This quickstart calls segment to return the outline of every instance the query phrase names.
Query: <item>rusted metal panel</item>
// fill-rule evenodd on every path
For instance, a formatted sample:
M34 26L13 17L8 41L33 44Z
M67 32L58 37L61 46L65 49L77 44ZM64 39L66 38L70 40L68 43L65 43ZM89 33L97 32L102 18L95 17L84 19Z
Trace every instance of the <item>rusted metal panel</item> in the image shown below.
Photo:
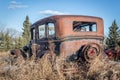
M58 37L62 38L63 37L75 35L89 35L87 36L91 35L102 36L104 36L104 32L103 23L102 19L90 17L86 17L82 16L84 17L81 16L77 17L79 16L75 17L74 16L72 17L62 18L59 22L59 26L57 27L60 27L58 32L56 32L60 35ZM72 26L73 22L74 21L83 21L92 22L96 22L97 24L97 32L74 32L73 29L73 24Z
M103 20L101 18L88 16L73 16L75 15L64 16L58 15L60 16L54 16L43 19L33 24L31 28L35 25L39 25L45 23L49 21L54 22L56 22L56 33L57 37L61 38L66 36L73 35L91 35L104 36L104 31ZM97 32L93 33L95 32L86 32L88 33L84 32L80 32L82 33L78 32L73 32L72 28L73 26L72 25L73 21L81 21L96 22L97 24Z
M76 52L80 49L82 45L85 45L91 43L96 43L100 45L102 47L103 46L103 42L101 42L101 40L93 38L94 39L90 38L86 39L88 38L81 38L83 39L79 39L67 40L61 43L61 47L60 48L61 52L60 53L62 54L59 54L65 58L68 56L73 55L71 54L76 54Z

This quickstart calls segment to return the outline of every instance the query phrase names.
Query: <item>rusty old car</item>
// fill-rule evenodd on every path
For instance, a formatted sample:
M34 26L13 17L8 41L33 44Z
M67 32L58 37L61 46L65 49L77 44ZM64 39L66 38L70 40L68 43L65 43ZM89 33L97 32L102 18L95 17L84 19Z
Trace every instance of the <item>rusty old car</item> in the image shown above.
M64 58L65 59L68 57L77 53L78 58L80 58L85 61L90 62L88 61L98 56L101 52L103 47L104 33L103 19L98 17L87 16L75 15L54 15L56 16L51 16L40 20L34 23L31 27L31 37L30 46L31 50L30 52L38 57L39 57L43 56L46 52L50 50L50 43L54 44L54 46L53 50L55 54L56 55Z
M58 73L60 75L68 74L69 75L70 73L74 74L78 73L79 63L82 65L81 62L84 63L88 63L88 64L98 56L100 55L99 59L100 58L101 60L101 55L105 54L104 53L103 51L104 47L103 40L104 42L104 32L103 19L98 17L89 16L75 15L54 15L56 16L51 16L40 20L31 25L30 31L31 33L31 39L28 45L23 47L23 49L18 50L12 50L11 53L13 55L16 57L18 57L20 53L26 61L26 59L29 55L29 57L35 59L35 63L38 59L39 58L43 58L47 59L52 63L53 67ZM23 56L24 52L26 52L29 54L24 55Z

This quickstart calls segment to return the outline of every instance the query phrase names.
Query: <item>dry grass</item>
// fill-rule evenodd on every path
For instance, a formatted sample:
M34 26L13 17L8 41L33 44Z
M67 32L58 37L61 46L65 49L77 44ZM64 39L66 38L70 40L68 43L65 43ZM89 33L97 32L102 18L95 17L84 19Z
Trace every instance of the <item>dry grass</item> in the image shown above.
M59 58L55 56L54 55L54 59L51 59L51 56L48 54L47 54L37 61L36 61L33 59L24 61L21 57L14 61L8 54L9 53L1 53L0 56L0 80L120 80L120 63L118 62L109 61L109 60L105 58L101 60L102 59L97 58L90 63L92 64L87 64L79 63L78 66L79 64L78 70L79 70L78 74L74 75L69 75L69 77L67 78L61 74L60 68L62 67L59 65L64 64L60 61L64 59L60 58ZM48 52L53 54L52 50L51 52ZM70 65L66 63L66 65L67 65L69 66Z
M14 64L9 63L5 61L1 61L2 66L1 64L0 69L1 70L0 73L0 80L51 80L49 79L54 80L56 76L54 78L53 76L58 74L53 74L52 64L51 63L48 58L48 56L44 56L44 57L37 61L36 61L32 59L33 60L28 60L24 61L23 59L18 58L17 61L14 62Z
M106 58L102 59L102 60L98 58L97 58L93 61L92 62L90 65L90 67L87 73L87 75L88 79L93 80L120 80L120 62L110 61Z

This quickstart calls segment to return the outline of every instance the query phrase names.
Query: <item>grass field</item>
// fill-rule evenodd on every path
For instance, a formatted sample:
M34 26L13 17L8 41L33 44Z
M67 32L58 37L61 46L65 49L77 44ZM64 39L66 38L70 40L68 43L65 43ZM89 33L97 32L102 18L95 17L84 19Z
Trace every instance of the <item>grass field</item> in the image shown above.
M17 59L16 60L12 58L9 54L9 52L1 52L0 55L0 80L120 80L120 62L109 61L109 60L105 58L101 60L102 59L97 58L90 63L92 64L87 64L79 63L78 66L78 73L73 75L69 74L64 76L64 75L59 72L59 70L57 70L59 65L58 65L60 58L56 57L56 60L53 60L47 56L44 56L40 59L36 61L33 59L31 59L23 60L22 57L20 57Z

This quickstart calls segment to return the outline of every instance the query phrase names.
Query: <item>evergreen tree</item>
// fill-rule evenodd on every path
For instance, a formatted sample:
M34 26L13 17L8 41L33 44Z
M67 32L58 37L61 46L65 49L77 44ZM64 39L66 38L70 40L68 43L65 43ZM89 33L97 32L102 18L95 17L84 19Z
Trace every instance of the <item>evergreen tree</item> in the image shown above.
M23 45L27 45L30 40L30 28L31 24L29 20L29 17L27 15L26 18L24 22L23 23L23 31L22 35L24 42L23 40Z
M22 48L23 46L22 41L24 40L20 37L19 37L15 39L15 43L14 48Z
M118 45L118 43L120 39L119 30L115 19L112 24L109 28L109 33L107 38L106 41L107 48L114 48L115 49Z
M2 44L3 42L3 47L5 50L9 50L11 47L11 36L10 38L9 33L5 33L3 34L2 35L2 40L3 38Z

